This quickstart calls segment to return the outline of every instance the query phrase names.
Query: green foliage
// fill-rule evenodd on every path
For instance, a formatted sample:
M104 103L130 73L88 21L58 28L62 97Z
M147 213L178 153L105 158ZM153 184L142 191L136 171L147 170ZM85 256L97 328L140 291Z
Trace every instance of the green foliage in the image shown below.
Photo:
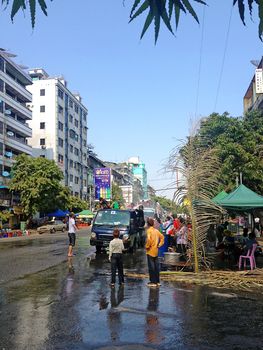
M173 201L165 197L157 196L153 196L151 199L156 202L158 202L163 209L170 212L177 212L178 210L179 209L177 204Z
M124 201L121 188L116 184L114 183L112 183L112 202L116 201L121 205L125 204L124 203Z
M178 28L180 13L182 12L186 14L189 13L194 18L197 23L199 23L198 15L193 7L195 3L205 6L207 5L207 1L201 0L135 0L131 10L130 17L130 22L136 18L144 12L148 10L148 14L146 18L144 26L141 35L141 39L154 19L155 31L155 42L157 41L159 33L160 25L161 20L172 34L173 33L172 24L172 20L173 12L175 15L175 21L176 29ZM249 11L252 18L253 6L254 5L258 7L258 16L260 21L259 26L259 38L262 39L263 27L263 0L233 0L233 6L237 5L240 17L245 26L245 5L247 1Z
M80 199L80 198L73 196L70 195L68 198L68 203L67 205L69 210L75 213L77 213L83 210L88 209L88 203L85 201Z
M177 29L179 23L180 13L182 12L186 14L189 13L194 18L197 23L199 23L198 15L193 7L194 4L199 4L206 6L208 0L134 0L130 15L130 22L148 10L148 12L141 35L141 39L150 26L154 21L155 37L155 43L157 40L159 35L160 25L162 21L173 35L172 20L173 14L174 12L176 29ZM19 10L25 11L29 6L31 17L31 22L33 29L35 25L36 5L38 4L45 15L47 15L47 7L46 0L1 0L2 4L6 7L12 2L11 18L12 22ZM253 6L258 7L259 26L258 28L259 38L262 39L263 29L263 0L232 0L233 6L237 5L240 17L245 26L245 4L247 4L251 18L253 11Z
M2 210L4 211L0 211L0 222L7 222L11 216L12 214L7 210Z
M21 205L22 203L24 214L28 217L34 215L37 211L46 212L54 210L58 208L65 209L67 202L68 194L68 190L61 185L61 181L63 178L63 174L54 161L49 160L45 158L33 158L23 154L16 157L16 162L13 167L13 177L10 183L10 190L12 190L20 193Z
M18 12L20 10L25 11L29 5L31 20L32 27L34 28L35 24L36 6L37 2L40 7L43 13L47 16L47 9L46 0L13 0L11 12L11 20L13 21L15 16ZM6 7L10 4L10 0L2 0L2 4ZM49 0L52 1L54 0Z
M203 120L196 138L197 143L200 136L205 137L208 141L207 146L216 148L221 164L218 170L222 183L217 191L223 190L229 191L234 189L236 182L236 178L242 171L243 177L243 183L254 191L259 193L263 193L263 139L262 112L257 111L248 114L243 118L231 118L226 112L222 115L214 114Z

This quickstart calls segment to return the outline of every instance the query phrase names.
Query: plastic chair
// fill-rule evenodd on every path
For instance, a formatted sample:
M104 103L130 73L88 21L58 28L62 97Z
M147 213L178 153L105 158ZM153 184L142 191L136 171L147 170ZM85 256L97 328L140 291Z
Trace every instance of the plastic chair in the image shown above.
M256 263L254 254L257 247L257 244L253 244L252 249L248 250L248 252L246 256L245 255L241 255L239 258L239 270L241 269L242 263L242 259L244 259L244 268L246 268L246 259L249 259L250 267L251 270L255 268L256 268Z

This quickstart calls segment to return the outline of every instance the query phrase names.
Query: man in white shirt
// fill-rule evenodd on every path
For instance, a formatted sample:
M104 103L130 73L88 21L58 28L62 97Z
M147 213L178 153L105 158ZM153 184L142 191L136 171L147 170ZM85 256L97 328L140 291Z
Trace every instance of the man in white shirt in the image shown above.
M119 231L116 227L113 232L113 240L110 242L109 247L109 259L111 262L111 286L114 287L115 285L116 275L116 271L118 268L118 274L119 284L122 285L124 284L123 263L122 258L122 254L124 250L124 246L123 242L119 237Z
M75 245L76 237L76 233L77 227L75 223L74 214L75 213L71 213L69 217L68 226L68 230L69 244L68 253L68 257L72 257L73 255L73 248Z

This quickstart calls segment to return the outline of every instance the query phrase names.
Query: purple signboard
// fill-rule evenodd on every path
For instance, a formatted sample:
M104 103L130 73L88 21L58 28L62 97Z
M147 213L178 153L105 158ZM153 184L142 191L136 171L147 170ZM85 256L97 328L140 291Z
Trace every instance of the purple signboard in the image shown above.
M94 176L95 196L95 200L99 200L100 197L105 198L103 199L110 200L111 198L111 169L109 168L95 168L94 171Z

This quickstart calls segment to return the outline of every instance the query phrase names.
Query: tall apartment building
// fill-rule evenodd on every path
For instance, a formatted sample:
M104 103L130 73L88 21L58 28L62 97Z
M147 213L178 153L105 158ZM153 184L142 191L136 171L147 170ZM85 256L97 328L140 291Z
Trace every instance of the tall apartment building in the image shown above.
M147 173L146 169L145 164L140 161L139 157L130 157L128 161L129 166L135 178L137 178L141 183L143 190L143 200L147 200L148 198L148 191L147 184L148 186L147 177Z
M55 161L63 172L64 176L64 184L70 188L71 194L87 201L87 117L88 111L86 107L82 104L80 95L72 93L67 87L67 82L61 77L50 77L43 69L39 69L33 69L29 71L33 84L27 88L32 94L32 104L31 108L33 113L32 118L31 125L33 133L30 142L32 146L33 156L38 157L44 157L55 160Z
M8 182L11 175L11 169L14 162L14 157L22 153L30 155L32 154L32 149L26 140L32 136L32 131L30 128L28 123L31 119L32 115L31 111L27 108L27 103L32 102L32 95L25 87L32 83L30 76L23 70L27 67L20 66L14 62L11 58L16 57L16 55L9 53L2 49L0 49L0 189L4 189L8 187ZM3 205L7 207L11 205L11 200L5 200L1 193L0 207Z

